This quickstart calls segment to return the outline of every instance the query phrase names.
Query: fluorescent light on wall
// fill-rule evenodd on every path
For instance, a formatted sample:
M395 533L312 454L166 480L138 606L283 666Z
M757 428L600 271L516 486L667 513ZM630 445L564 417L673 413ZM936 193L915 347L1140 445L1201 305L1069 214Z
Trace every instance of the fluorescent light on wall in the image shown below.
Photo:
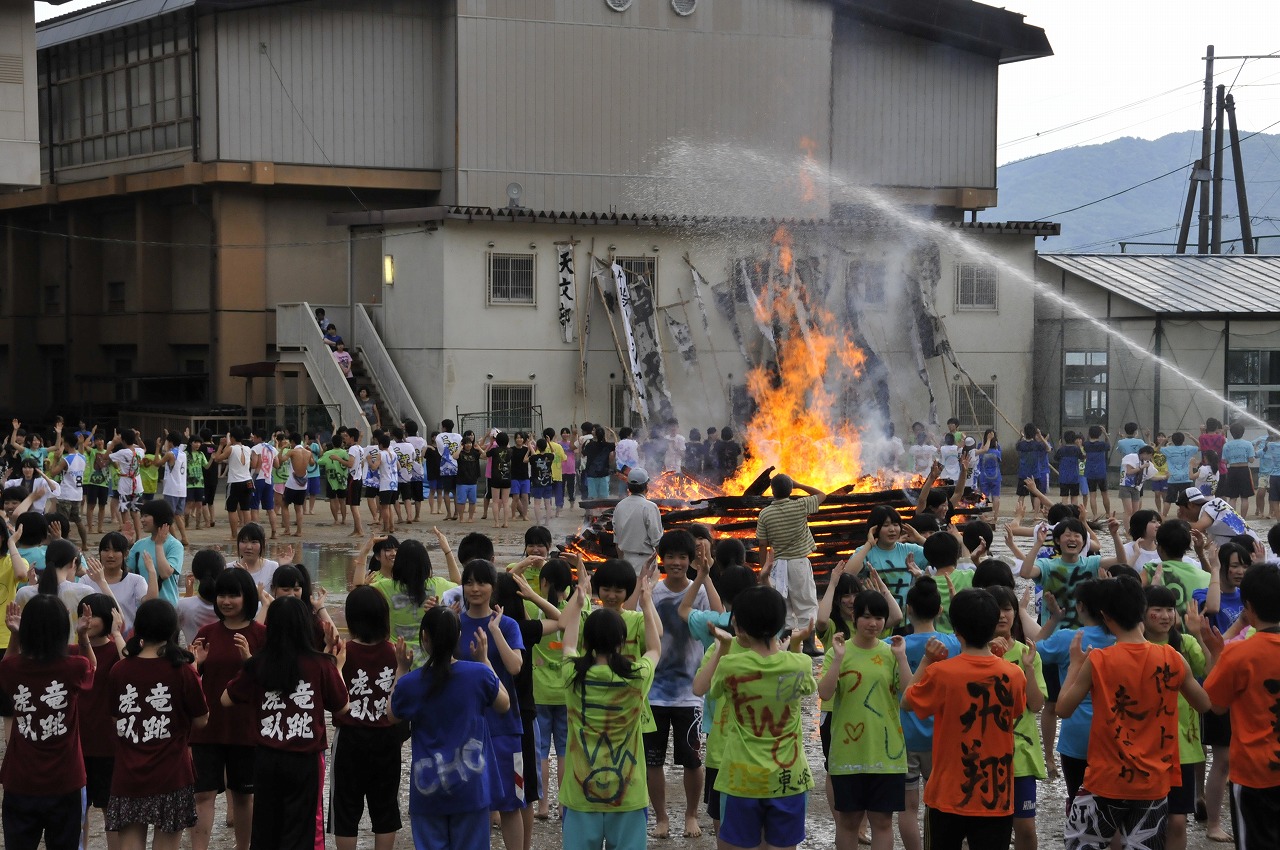
M394 285L395 281L395 263L394 256L390 254L385 254L383 260L384 284L388 286Z

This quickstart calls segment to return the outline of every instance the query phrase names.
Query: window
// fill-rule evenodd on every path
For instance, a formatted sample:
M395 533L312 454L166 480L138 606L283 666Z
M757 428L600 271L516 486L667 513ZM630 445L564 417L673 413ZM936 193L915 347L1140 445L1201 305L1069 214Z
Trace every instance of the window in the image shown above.
M1227 394L1230 402L1241 407L1249 413L1267 421L1280 417L1280 351L1266 350L1233 350L1228 351L1226 360Z
M1108 355L1107 351L1068 351L1064 353L1063 370L1063 393L1062 426L1084 426L1096 424L1105 425L1107 421L1109 376Z
M610 384L610 424L612 428L617 429L624 427L638 428L642 424L640 415L632 408L633 397L630 387L625 384Z
M511 254L489 253L489 304L535 304L535 254Z
M488 389L488 407L491 426L509 433L520 430L532 431L534 424L534 412L533 408L534 388L533 384L489 384Z
M849 261L846 272L846 286L862 306L883 307L885 302L885 279L886 273L885 264L859 259Z
M622 268L626 275L628 284L632 283L636 277L643 276L649 285L655 307L658 303L657 257L641 256L629 257L617 256L613 259Z
M995 403L996 399L996 384L971 384L966 381L953 385L953 407L954 415L960 422L960 429L967 431L979 431L995 427L996 419Z
M957 265L955 304L957 310L998 310L998 276L995 266L962 263Z
M112 281L107 283L107 312L112 313L121 313L126 311L126 284L122 281Z

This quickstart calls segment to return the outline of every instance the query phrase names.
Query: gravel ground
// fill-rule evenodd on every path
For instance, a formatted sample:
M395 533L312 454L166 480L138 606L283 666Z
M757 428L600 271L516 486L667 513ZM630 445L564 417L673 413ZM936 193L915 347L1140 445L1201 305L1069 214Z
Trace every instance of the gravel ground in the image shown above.
M327 576L336 576L355 553L359 542L345 536L350 527L320 526L316 521L330 520L324 505L318 505L315 517L308 517L304 533L304 560ZM816 700L806 700L806 750L817 786L811 794L808 809L806 847L827 848L834 846L834 824L827 805L817 729L818 715ZM1040 784L1037 829L1040 842L1047 847L1061 846L1066 796L1065 785L1060 779ZM522 547L525 524L513 523L511 528L499 530L478 519L475 524L439 523L454 545L467 531L481 531L493 537L499 563L516 560ZM711 849L716 846L709 818L703 813L700 817L704 836L690 840L679 836L666 840L650 839L654 847ZM535 823L532 845L537 850L551 850L562 846L559 821L554 816L548 821ZM680 770L667 768L668 803L674 827L682 822L683 798ZM220 516L217 528L190 532L193 549L213 545L229 548L225 518ZM225 815L225 796L218 798L212 849L223 850L234 848L233 831L223 826ZM430 524L440 518L427 516L424 509L423 523L402 527L397 536L421 538L430 550L437 546ZM557 542L576 531L580 515L566 509L563 516L550 523ZM1209 850L1226 846L1208 841L1202 823L1189 823L1188 849ZM94 836L88 846L93 850L107 847L102 837L100 814L92 815ZM336 588L331 577L328 605L339 618L344 594ZM406 744L401 796L407 814L409 756ZM407 826L400 831L394 847L410 849L413 845ZM997 532L993 556L1011 560ZM363 849L373 847L372 835L362 833L357 846ZM1250 522L1264 536L1269 523ZM498 831L493 832L493 846L503 846ZM1104 551L1110 551L1110 540L1102 534ZM1010 497L1003 501L1011 508L1015 500ZM437 570L443 570L442 561L434 561ZM895 834L895 849L903 846ZM331 836L326 846L335 847ZM182 847L191 846L185 837Z

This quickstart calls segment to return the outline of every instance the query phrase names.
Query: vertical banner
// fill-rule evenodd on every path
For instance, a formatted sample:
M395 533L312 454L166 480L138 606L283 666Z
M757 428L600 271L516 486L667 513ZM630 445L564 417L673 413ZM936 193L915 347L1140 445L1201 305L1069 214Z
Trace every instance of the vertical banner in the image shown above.
M669 331L680 355L681 361L686 373L691 375L695 372L697 361L697 351L693 341L691 329L687 323L677 318L671 308L663 307L663 314Z
M633 406L643 419L647 420L648 414L647 388L637 354L637 345L632 322L632 298L629 284L625 273L621 266L615 262L611 267L611 271L617 296L626 341L634 393Z
M651 285L642 274L632 278L629 288L629 309L632 334L635 342L635 355L639 373L639 380L643 382L650 416L656 416L665 421L672 417L673 409L671 394L667 383L660 339L658 335L657 310Z
M570 344L573 340L574 324L575 280L574 267L574 245L570 242L556 244L558 259L558 279L559 301L558 317L563 341Z
M698 270L690 264L691 271L694 285L694 293L701 317L702 325L704 329L704 333L710 338L710 328L708 311L705 304L702 292L705 282ZM687 256L685 261L688 262Z

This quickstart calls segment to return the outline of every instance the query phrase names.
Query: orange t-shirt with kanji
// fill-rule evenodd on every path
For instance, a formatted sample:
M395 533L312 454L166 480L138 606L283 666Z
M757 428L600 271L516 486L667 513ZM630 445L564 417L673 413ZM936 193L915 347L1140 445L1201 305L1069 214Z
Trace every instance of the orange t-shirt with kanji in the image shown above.
M1178 734L1178 696L1186 671L1186 662L1173 646L1145 643L1120 643L1091 651L1087 657L1092 668L1092 701L1094 708L1083 788L1093 794L1108 799L1131 800L1157 800L1167 796L1171 787L1181 786Z
M961 655L928 665L922 678L907 689L912 709L920 719L934 717L932 774L925 787L924 800L927 806L942 812L971 816L1007 816L1013 814L1014 748L1014 728L1026 705L1026 680L1022 669L996 656Z
M1228 644L1203 685L1214 706L1230 706L1231 730L1229 778L1233 784L1256 789L1280 787L1280 633L1259 632L1241 642Z

